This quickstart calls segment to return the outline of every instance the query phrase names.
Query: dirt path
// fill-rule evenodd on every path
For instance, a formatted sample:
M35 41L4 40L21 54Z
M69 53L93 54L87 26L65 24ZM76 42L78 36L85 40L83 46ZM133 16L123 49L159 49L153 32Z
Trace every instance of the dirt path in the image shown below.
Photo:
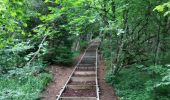
M100 93L101 91L100 96L100 100L118 100L118 99L115 94L113 88L105 82L104 78L106 70L106 67L103 60L100 60L99 65L100 65L99 68L99 79Z
M54 66L49 66L48 70L53 74L53 79L51 83L50 82L46 89L42 92L41 96L41 100L56 100L56 97L59 93L61 89L65 84L71 74L74 69L74 67L78 62L83 54L82 54L74 60L74 63L72 67L62 66L58 66L52 65Z
M53 74L54 77L52 82L50 83L46 89L42 94L42 99L40 100L54 100L56 99L56 95L60 94L59 93L59 92L64 85L68 79L69 75L70 75L74 68L72 67L56 66L50 66L49 69Z

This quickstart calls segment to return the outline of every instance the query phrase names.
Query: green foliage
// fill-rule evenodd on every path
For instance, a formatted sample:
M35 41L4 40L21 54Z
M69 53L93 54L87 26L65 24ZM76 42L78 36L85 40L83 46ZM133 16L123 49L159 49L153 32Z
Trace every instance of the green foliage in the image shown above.
M51 79L51 75L45 72L45 67L42 67L43 63L50 64L48 63L63 64L71 64L73 59L77 54L77 52L75 53L71 50L73 42L78 38L88 41L86 37L88 33L92 34L93 32L97 32L98 26L94 26L97 24L96 19L97 19L96 15L97 14L90 10L89 6L94 1L90 0L0 0L0 63L0 91L0 99L11 100L34 100L38 98L40 93L47 84ZM80 49L84 49L88 42L80 42Z
M167 69L161 65L152 65L148 67L147 70L148 73L153 76L160 75L164 75Z
M72 48L74 43L76 44L77 48L84 49L90 39L98 36L102 39L101 51L109 68L109 72L105 79L112 84L115 84L119 94L123 99L130 100L151 100L154 94L155 99L164 99L169 97L169 75L166 75L167 68L163 66L169 62L169 17L168 19L170 5L168 0L159 1L155 0L150 1L140 0L61 0L0 0L0 75L1 73L0 80L3 85L0 85L1 90L0 95L1 99L12 99L23 100L23 98L27 100L38 98L38 95L43 88L48 82L50 78L49 74L45 73L40 73L44 71L44 67L40 68L33 64L36 62L40 64L45 63L67 64L67 65L71 64L75 54ZM121 71L122 68L127 66L131 68L126 68ZM136 64L141 64L136 67L135 68ZM121 76L115 76L116 73ZM35 85L37 89L32 87ZM27 65L32 65L28 67Z
M170 97L169 93L170 95L170 82L162 82L158 84L154 87L153 93L154 91L154 99L157 100L168 100Z
M0 79L0 99L3 100L34 100L38 98L39 98L39 94L44 88L52 78L51 74L45 73L44 70L44 66L39 64L35 64L30 67L19 68L12 70L8 71L8 73L1 76Z
M154 10L158 10L156 11L160 12L164 11L164 6L162 5L158 5L160 6L156 6Z
M2 71L6 72L5 71L12 69L16 67L22 66L26 60L24 60L24 55L21 55L21 54L26 52L28 50L34 47L27 45L28 44L23 42L21 43L16 43L16 45L12 46L9 45L8 48L2 49L0 51L0 56L1 54L0 61L0 67L1 71L0 72Z
M88 42L86 41L80 41L80 50L82 50L86 49L86 48L88 44Z
M168 7L168 10L166 10L165 14L164 12L164 16L168 16L170 13L170 9L169 11L170 7L170 2L166 2L168 3L164 3L163 5L159 5L154 8L154 11L158 10L156 11L161 12L165 11L166 8L167 9Z
M73 59L73 53L70 49L66 47L61 46L59 47L55 50L56 56L54 59L54 62L58 64L66 64L67 65L72 63Z
M119 74L115 76L112 72L109 72L106 76L106 81L108 82L116 88L116 92L117 94L120 98L120 100L168 100L169 96L169 82L170 82L169 78L169 74L168 70L161 66L160 65L147 67L139 67L139 65L136 65L136 68L135 66L128 68L124 68ZM154 76L154 79L151 74L156 73L160 75L160 73L164 73L164 75L162 77L158 76ZM167 72L167 76L166 74ZM162 72L163 71L165 72Z
M110 45L109 41L110 42L109 40L105 40L105 42L104 40L101 46L101 52L103 56L106 60L109 60L111 58L111 54L110 51L111 53Z
M155 85L153 89L153 93L155 100L159 100L161 97L161 100L168 100L169 97L170 99L170 70L166 71L166 74L165 75L160 82Z

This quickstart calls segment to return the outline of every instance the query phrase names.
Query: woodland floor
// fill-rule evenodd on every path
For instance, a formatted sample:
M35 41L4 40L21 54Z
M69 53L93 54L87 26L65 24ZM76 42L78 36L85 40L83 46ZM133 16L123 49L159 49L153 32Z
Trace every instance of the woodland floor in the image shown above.
M57 66L53 65L54 66L49 66L49 70L53 75L53 79L52 81L42 93L41 98L41 100L56 100L56 95L58 95L60 90L61 90L61 89L65 84L68 79L69 75L70 75L74 68L74 66L70 67L61 66ZM100 64L99 73L99 77L98 75L99 79L100 91L101 92L100 95L100 100L118 100L116 96L115 95L113 88L105 82L104 78L106 69L106 67L103 60L101 60L99 64ZM78 57L75 61L76 63L80 58L82 56Z
M49 66L48 70L52 73L53 77L53 79L51 83L50 82L46 89L42 92L41 96L41 100L56 100L56 97L59 93L62 87L64 86L70 75L74 69L74 67L80 59L82 55L82 54L74 60L74 62L73 66L61 66L53 65Z
M98 75L99 79L100 93L100 100L118 100L117 96L116 96L114 91L113 88L114 87L112 87L107 83L105 82L104 77L105 79L106 67L103 60L101 60L103 59L99 60L99 69L98 73L100 73Z
M59 92L66 82L73 69L73 67L56 66L50 66L49 69L52 73L53 75L53 79L51 83L50 82L48 86L45 90L45 92L44 90L41 97L43 98L40 100L56 100L56 95L60 94L59 93Z

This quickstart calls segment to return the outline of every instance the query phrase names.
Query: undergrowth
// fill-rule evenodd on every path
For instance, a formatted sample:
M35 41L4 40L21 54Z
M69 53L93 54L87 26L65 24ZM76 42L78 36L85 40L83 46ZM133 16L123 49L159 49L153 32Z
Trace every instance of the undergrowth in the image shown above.
M9 72L0 76L0 100L33 100L38 99L41 92L52 78L52 75L48 73L44 70L45 68L45 66L41 64L35 64L32 66L27 67L29 66L22 68L17 68L13 70L7 71Z
M109 47L109 42L108 40L104 40L101 47L101 53L103 58L104 58L106 66L107 66L107 71L105 76L105 80L115 89L116 93L120 100L170 100L170 67L168 67L164 65L157 65L149 63L147 65L135 63L131 65L125 66L120 70L120 72L115 75L113 72L114 69L112 65L113 64L113 60L111 63L111 50ZM112 45L115 47L113 43Z
M143 65L137 65L133 66L130 66L132 67L122 69L118 75L116 76L113 75L110 69L106 76L106 81L112 85L115 89L117 94L120 98L120 100L169 100L170 96L170 77L169 70L165 67L159 65L155 66L145 67L140 67Z

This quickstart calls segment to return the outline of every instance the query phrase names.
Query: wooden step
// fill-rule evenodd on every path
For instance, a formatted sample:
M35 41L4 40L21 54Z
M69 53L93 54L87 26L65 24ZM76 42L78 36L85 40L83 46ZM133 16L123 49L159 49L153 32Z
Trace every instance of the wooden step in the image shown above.
M96 89L96 86L94 85L67 85L66 89L67 88L74 89Z
M71 81L77 82L90 81L95 81L96 79L96 77L71 77Z
M97 98L95 97L62 97L58 100L97 100Z
M74 75L93 75L97 73L94 71L76 71L75 70Z

